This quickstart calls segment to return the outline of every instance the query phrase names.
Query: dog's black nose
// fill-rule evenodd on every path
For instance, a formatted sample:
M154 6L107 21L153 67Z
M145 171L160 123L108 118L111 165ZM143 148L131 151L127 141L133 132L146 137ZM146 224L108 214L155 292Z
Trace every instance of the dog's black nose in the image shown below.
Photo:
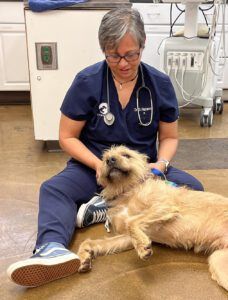
M116 158L114 157L110 157L110 158L106 160L107 165L109 166L113 166L115 164L116 160Z

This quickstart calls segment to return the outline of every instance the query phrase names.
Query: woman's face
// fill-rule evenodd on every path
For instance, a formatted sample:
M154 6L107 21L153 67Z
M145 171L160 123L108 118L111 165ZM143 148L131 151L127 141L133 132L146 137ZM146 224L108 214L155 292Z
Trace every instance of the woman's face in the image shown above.
M136 75L138 71L138 67L140 63L141 58L142 50L139 45L129 32L120 40L120 41L117 48L113 49L107 49L105 52L106 59L107 63L110 68L116 79L122 82L130 80ZM116 55L123 56L127 55L126 59L124 58L120 58L122 59L118 62L112 62ZM129 61L125 60L127 59L131 61Z

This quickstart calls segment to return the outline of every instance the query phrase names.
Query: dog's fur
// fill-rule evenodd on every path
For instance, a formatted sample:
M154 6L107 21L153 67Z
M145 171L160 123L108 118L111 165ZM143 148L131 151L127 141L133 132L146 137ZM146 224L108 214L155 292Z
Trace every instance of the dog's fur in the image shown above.
M152 254L151 241L165 244L171 247L182 247L186 249L192 249L196 252L202 251L210 254L209 261L209 266L213 279L217 281L219 285L228 290L228 198L213 193L193 191L184 187L177 188L167 185L164 181L155 178L151 175L146 156L122 146L112 148L104 153L101 174L99 178L99 183L105 187L101 195L106 199L108 207L108 217L117 235L111 238L96 240L85 240L80 246L78 255L82 261L78 272L84 272L91 269L91 259L99 255L103 255L115 253L134 248L141 259L148 259Z

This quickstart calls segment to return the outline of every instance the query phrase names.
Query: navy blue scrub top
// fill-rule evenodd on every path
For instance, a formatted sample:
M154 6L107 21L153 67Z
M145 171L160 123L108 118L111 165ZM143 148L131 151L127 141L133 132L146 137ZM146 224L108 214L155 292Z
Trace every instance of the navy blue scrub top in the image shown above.
M126 107L123 109L119 101L117 91L109 69L110 112L115 115L115 121L113 125L109 126L104 123L104 115L107 111L107 89L106 85L107 71L107 65L105 61L102 61L86 68L77 74L63 101L61 108L61 112L66 116L73 120L85 120L87 121L80 135L80 140L97 156L101 158L103 151L113 145L124 145L147 155L151 163L157 161L157 149L156 144L159 121L168 122L173 122L177 120L179 115L177 99L171 81L167 75L144 63L141 62L146 86L150 88L152 94L153 104L153 119L152 124L146 127L139 124L138 113L138 109L143 123L147 123L150 119L151 108L149 94L145 92L140 93L139 106L137 109L136 100L136 91L141 86L142 80L140 73L130 99Z

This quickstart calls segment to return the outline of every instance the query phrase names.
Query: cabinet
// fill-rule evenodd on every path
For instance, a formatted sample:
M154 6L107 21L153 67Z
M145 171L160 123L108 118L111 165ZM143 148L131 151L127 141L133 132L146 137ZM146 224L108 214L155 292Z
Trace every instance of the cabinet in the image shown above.
M31 94L35 139L40 140L49 141L58 140L58 131L60 115L60 107L66 93L71 84L76 73L88 66L103 59L103 54L100 49L97 37L98 28L103 16L108 10L87 10L83 9L79 10L71 8L67 10L62 9L50 11L46 13L35 13L29 10L25 11L26 24L30 72ZM57 68L44 68L38 69L37 62L41 60L41 52L36 52L36 44L41 44L45 46L47 42L56 44L56 51L52 54L53 60L57 60Z
M29 90L29 79L28 64L27 53L26 40L25 27L23 7L23 2L0 2L0 91L24 91Z

